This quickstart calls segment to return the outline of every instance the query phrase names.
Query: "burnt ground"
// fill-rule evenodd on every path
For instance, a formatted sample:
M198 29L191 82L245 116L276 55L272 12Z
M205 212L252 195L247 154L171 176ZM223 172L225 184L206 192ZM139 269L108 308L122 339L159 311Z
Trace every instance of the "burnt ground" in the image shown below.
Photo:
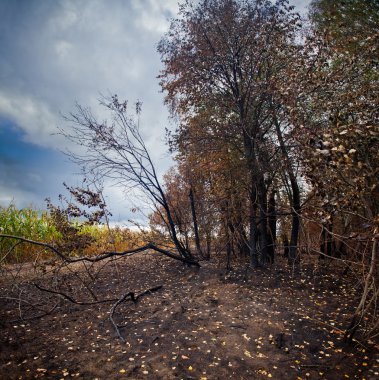
M214 262L203 262L201 269L189 268L171 259L147 255L142 253L105 265L93 280L94 290L100 299L111 298L118 299L131 290L137 295L146 290L161 285L161 289L144 295L136 305L128 298L117 306L113 317L125 342L119 338L109 318L114 301L92 305L78 305L53 294L38 291L26 281L17 287L6 281L0 284L1 305L0 336L0 379L29 379L36 378L59 379L81 378L86 379L296 379L378 379L378 342L364 346L356 342L347 348L343 343L343 333L356 301L351 281L336 274L332 277L310 267L303 267L300 273L292 276L290 270L280 267L255 271L240 266L228 273ZM47 275L35 281L42 286L59 289L81 301L90 301L89 297L81 294L77 273L66 269L54 277ZM55 306L51 313L40 318L27 319L48 309ZM20 303L16 294L20 289L28 298Z

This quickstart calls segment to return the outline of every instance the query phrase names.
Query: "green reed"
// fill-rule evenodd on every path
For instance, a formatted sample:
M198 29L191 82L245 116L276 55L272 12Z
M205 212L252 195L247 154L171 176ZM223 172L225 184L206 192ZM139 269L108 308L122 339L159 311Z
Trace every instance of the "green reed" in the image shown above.
M0 206L0 233L22 237L27 239L45 242L49 243L61 237L52 223L51 219L48 212L40 212L30 207L28 208L19 209L12 203L6 207ZM17 244L17 240L6 238L0 238L0 263L9 262L16 262L33 260L38 254L45 253L43 249L27 244Z

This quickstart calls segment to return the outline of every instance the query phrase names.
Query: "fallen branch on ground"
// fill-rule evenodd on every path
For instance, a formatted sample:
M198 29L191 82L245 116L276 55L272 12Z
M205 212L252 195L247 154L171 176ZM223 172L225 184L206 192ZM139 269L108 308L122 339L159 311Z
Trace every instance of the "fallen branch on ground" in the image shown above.
M109 318L111 322L115 329L118 336L122 342L125 342L125 340L122 336L120 332L119 327L116 323L113 318L113 316L117 307L122 303L123 303L129 296L131 300L135 305L137 303L139 299L148 294L151 294L161 289L162 285L152 288L147 290L141 293L136 297L134 293L135 292L129 292L123 295L112 307L110 311L110 316Z
M18 319L13 320L9 321L10 324L15 323L17 323L21 321L23 322L35 320L39 319L51 314L54 310L58 307L59 303L56 303L51 309L43 313L38 314L31 317L21 317Z
M38 284L34 283L34 286L41 291L49 293L58 295L72 303L83 306L87 306L92 305L103 303L112 302L116 301L118 299L108 299L96 301L86 302L78 301L73 298L65 293L49 289L44 288Z
M0 236L5 238L14 239L35 245L44 247L52 251L60 258L64 261L68 263L72 263L83 262L83 261L95 263L108 258L118 256L130 256L137 253L142 252L146 250L153 250L157 252L161 253L169 257L187 264L197 266L195 267L200 267L200 264L196 261L190 260L175 254L167 250L158 247L152 243L149 243L141 247L121 252L105 252L97 256L93 257L88 257L70 258L60 252L60 251L50 244L36 241L17 236L5 234L0 234Z
M136 296L134 292L129 292L125 294L119 299L107 299L98 301L88 302L84 302L78 301L73 298L65 293L49 289L44 288L34 282L34 286L41 291L53 294L56 294L69 301L72 303L83 306L85 306L103 303L112 302L116 301L112 307L110 311L110 315L109 319L114 327L119 338L124 342L125 341L120 332L119 327L116 323L113 318L116 308L128 298L136 305L140 299L147 294L151 294L161 289L163 286L161 285L148 289Z

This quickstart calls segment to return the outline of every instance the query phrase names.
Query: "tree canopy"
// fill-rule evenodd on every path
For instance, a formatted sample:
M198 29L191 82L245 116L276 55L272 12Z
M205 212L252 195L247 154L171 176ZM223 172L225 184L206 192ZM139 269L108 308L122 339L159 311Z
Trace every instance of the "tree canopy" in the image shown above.
M296 266L305 252L325 257L350 260L364 271L364 292L355 322L365 314L376 297L377 280L373 274L377 269L376 241L378 232L378 163L379 141L378 118L378 42L379 10L377 1L331 1L315 0L311 3L308 23L297 14L287 1L203 0L195 4L189 1L182 3L179 14L158 46L164 67L160 75L161 85L171 112L179 121L178 129L169 136L170 147L176 154L179 174L168 181L170 192L181 191L180 209L185 210L187 239L195 234L187 191L195 194L196 223L201 246L214 244L224 253L229 268L231 254L242 258L248 256L252 265L256 267L272 263L280 252L287 256L290 264ZM362 252L360 243L350 241L353 235L368 242ZM208 223L212 213L212 224Z

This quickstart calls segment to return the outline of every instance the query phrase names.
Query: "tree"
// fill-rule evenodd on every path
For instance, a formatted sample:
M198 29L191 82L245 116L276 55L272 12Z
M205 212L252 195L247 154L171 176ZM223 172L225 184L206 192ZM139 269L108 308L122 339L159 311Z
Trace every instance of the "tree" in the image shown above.
M291 12L292 8L287 6L285 1L278 1L274 4L268 1L204 0L196 6L187 1L181 7L179 19L173 21L169 32L161 41L158 49L165 67L161 75L161 86L167 93L166 100L173 112L178 114L186 121L206 109L214 111L212 117L222 116L228 120L239 141L238 145L242 148L243 158L247 171L248 192L245 197L249 200L249 247L252 266L259 266L258 241L260 246L260 257L266 261L268 257L268 248L271 244L268 232L268 194L267 179L270 175L271 146L268 142L268 135L275 128L270 108L271 100L270 93L271 83L284 73L282 64L288 47L295 36L298 26L299 16ZM298 215L299 207L293 212ZM297 238L293 240L296 249ZM294 228L296 234L299 228ZM226 136L231 134L226 131Z
M318 200L318 208L312 217L321 224L321 256L332 256L336 237L346 248L344 253L350 256L346 266L352 270L358 267L363 276L362 287L362 296L346 338L350 341L359 326L365 322L368 333L376 328L374 305L378 299L376 271L377 267L377 241L379 202L379 163L378 94L378 58L379 33L377 19L378 11L373 14L367 10L377 8L377 2L348 1L335 2L313 1L313 29L293 65L289 67L287 79L282 88L283 101L295 130L294 136L298 147L297 153L303 162L302 170ZM360 3L362 7L354 16L353 11ZM350 35L350 23L354 26Z
M193 257L191 253L183 244L178 237L177 229L169 202L165 193L160 184L157 173L149 153L139 131L139 125L127 113L128 109L127 102L120 102L115 94L109 102L104 101L100 103L111 113L112 119L111 125L106 121L99 124L89 109L77 105L77 114L72 114L67 120L73 123L75 127L68 131L61 131L65 137L82 148L82 153L68 152L69 156L82 167L85 175L91 175L95 173L97 178L107 178L113 180L115 184L129 190L136 188L142 191L151 201L154 207L161 207L167 220L171 239L182 258L189 263L193 263ZM137 102L136 107L137 116L141 111L141 104Z
M362 36L359 42L361 50L354 52L347 50L342 51L326 38L316 29L314 34L308 39L296 63L291 67L283 96L287 98L288 111L291 116L291 121L297 128L296 138L304 164L304 172L318 193L333 210L347 209L361 213L365 218L374 219L378 213L377 164L378 160L377 99L378 80L377 55L378 33Z
M104 200L101 189L93 190L88 186L74 187L70 187L63 182L64 186L69 193L72 199L68 200L66 196L60 194L59 197L62 206L57 206L52 203L50 199L46 199L47 205L52 222L56 229L61 234L61 239L57 241L56 246L63 253L69 255L73 254L82 255L84 249L94 242L94 238L82 231L86 226L95 225L99 225L103 220L108 221L108 217L112 214L107 210L107 206Z
M235 132L235 125L231 115L223 117L222 109L217 117L214 117L212 112L204 108L201 112L189 119L187 124L180 126L176 134L171 136L171 140L177 152L177 159L179 170L184 173L184 178L193 189L201 201L197 203L200 222L200 229L205 232L207 243L211 238L210 227L214 230L222 247L230 246L231 251L242 257L248 252L247 238L245 230L247 225L247 209L246 194L248 190L248 185L246 179L247 172L240 142ZM228 238L222 237L221 234L228 234Z
M191 213L188 195L187 184L175 168L171 168L163 177L163 188L170 207L174 222L178 229L178 235L186 249L190 250L191 220ZM154 228L157 232L160 230L160 234L163 238L168 233L170 229L166 214L162 206L161 206L150 215L150 226Z

